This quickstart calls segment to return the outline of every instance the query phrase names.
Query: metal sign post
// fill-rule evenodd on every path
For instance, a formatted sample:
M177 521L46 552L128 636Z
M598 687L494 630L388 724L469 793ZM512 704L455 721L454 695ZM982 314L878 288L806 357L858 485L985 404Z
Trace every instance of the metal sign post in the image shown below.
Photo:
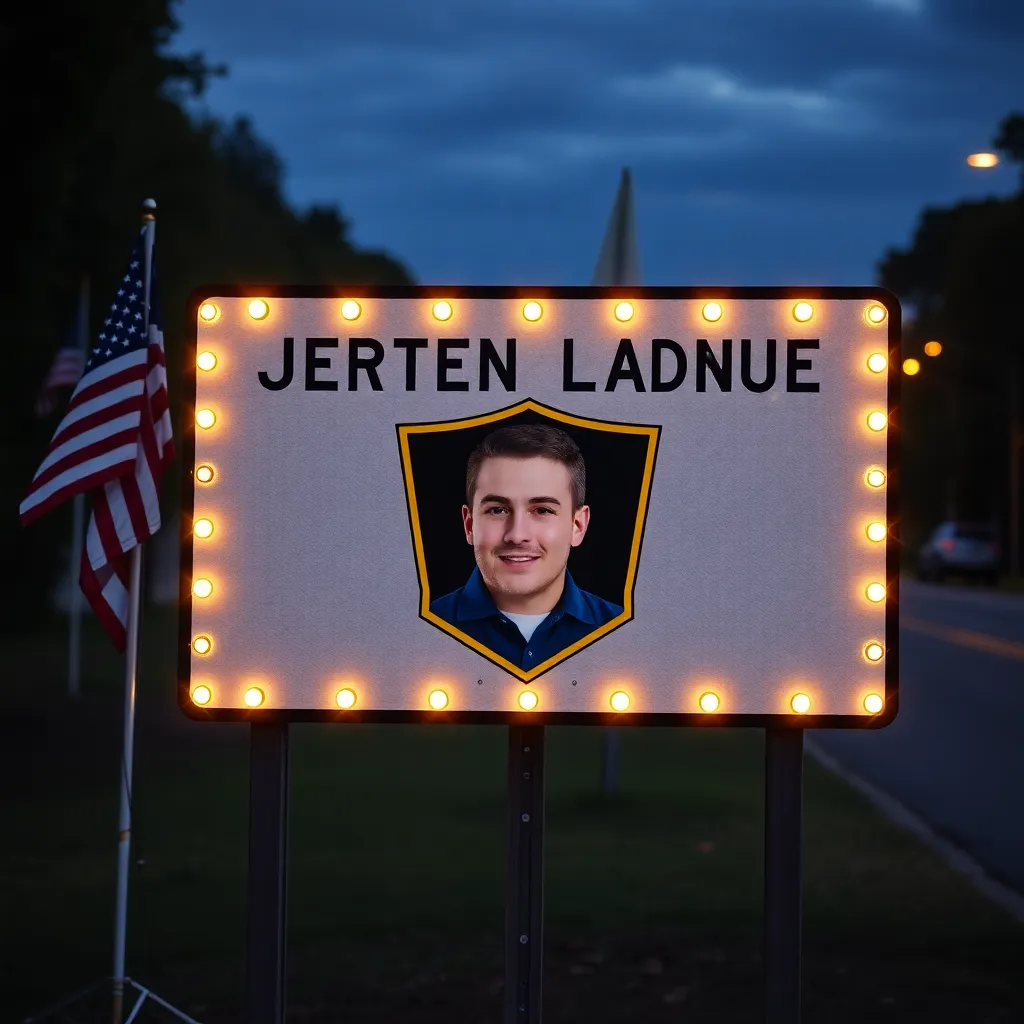
M288 724L284 722L254 722L251 726L248 917L246 994L246 1024L283 1024L285 1017L286 974L288 774Z
M765 1024L799 1024L801 1013L802 842L803 836L803 729L767 728L766 733L765 768L764 924Z
M509 727L508 772L509 844L507 861L504 1024L540 1024L542 1017L544 776L544 726L514 726Z

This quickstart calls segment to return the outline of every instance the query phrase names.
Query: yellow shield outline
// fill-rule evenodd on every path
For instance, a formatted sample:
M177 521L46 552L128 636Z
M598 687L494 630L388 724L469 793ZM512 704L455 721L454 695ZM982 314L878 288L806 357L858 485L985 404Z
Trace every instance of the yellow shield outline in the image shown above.
M645 425L598 419L565 412L528 398L513 405L484 414L450 420L396 425L420 591L420 617L467 646L524 683L529 683L576 653L633 619L633 596L661 428L661 425ZM453 431L502 421L524 412L534 412L546 418L587 429L647 436L647 450L624 590L622 613L530 670L525 670L498 655L489 648L430 611L431 600L409 442L409 435Z

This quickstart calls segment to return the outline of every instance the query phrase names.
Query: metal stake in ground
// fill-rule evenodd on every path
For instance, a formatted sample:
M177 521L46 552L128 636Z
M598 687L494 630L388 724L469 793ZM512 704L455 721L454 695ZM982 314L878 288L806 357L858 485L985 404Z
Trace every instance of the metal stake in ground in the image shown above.
M505 997L504 1024L540 1024L542 1016L543 932L544 726L509 726L508 772L509 842L506 893Z
M770 729L766 729L765 779L764 969L765 973L765 1024L799 1024L801 1012L802 841L803 835L803 729Z
M285 1019L287 898L288 723L284 722L261 723L251 725L248 911L246 1002L246 1024L283 1024Z

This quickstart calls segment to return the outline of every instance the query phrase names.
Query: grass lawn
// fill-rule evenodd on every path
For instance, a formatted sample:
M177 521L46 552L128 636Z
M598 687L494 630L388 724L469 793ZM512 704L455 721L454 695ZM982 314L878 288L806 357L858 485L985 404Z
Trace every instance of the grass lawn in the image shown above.
M292 730L289 943L289 1021L500 1022L504 899L506 731L500 727L294 726ZM545 1021L759 1021L764 736L758 731L636 730L623 732L621 793L610 802L599 798L600 732L585 728L548 729ZM89 622L83 698L73 703L63 694L65 646L61 629L3 647L7 704L0 726L4 838L0 848L0 1021L16 1020L111 972L121 704L121 663ZM808 759L806 771L804 982L806 1022L1021 1021L1024 1017L1024 929L870 808L862 798ZM173 706L173 617L161 610L144 622L135 770L135 858L129 900L128 971L170 1001L210 1024L242 1021L248 778L247 727L190 723Z

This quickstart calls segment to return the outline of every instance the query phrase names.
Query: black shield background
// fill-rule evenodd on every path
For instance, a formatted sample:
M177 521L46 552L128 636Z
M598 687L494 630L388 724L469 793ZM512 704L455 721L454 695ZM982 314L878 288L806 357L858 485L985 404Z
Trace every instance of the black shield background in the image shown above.
M415 488L430 597L432 601L464 585L475 565L472 548L465 541L460 510L465 502L466 463L473 448L489 433L503 426L544 422L564 430L577 442L586 463L586 502L591 508L591 522L582 544L571 551L568 567L578 586L622 606L649 442L648 435L577 426L528 409L497 421L461 429L409 433L408 438L412 475Z

